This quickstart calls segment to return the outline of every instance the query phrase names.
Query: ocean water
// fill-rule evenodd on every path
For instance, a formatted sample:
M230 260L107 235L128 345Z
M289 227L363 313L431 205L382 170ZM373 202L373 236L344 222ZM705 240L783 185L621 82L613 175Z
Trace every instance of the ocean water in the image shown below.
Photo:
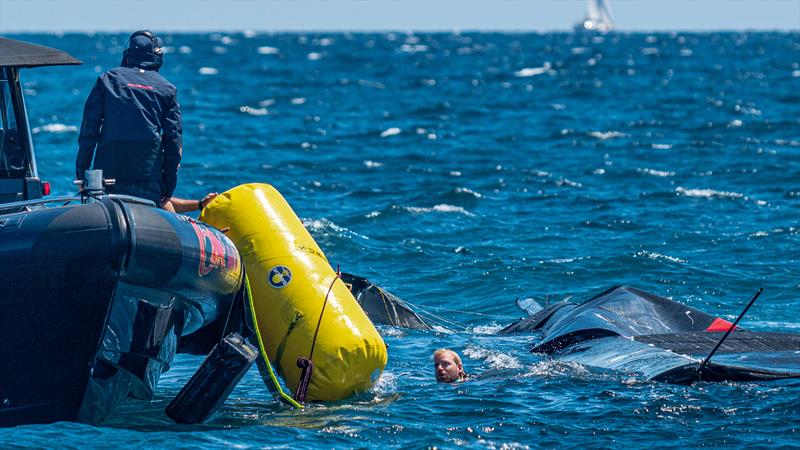
M750 447L788 448L800 446L800 381L674 386L552 361L528 353L536 335L497 336L493 332L524 314L515 307L515 298L533 297L541 301L582 300L616 284L632 285L732 320L759 286L766 290L741 324L750 329L800 333L800 33L548 34L445 33L305 34L221 33L164 35L169 50L162 73L178 87L184 120L184 156L176 195L192 198L247 182L270 182L283 193L335 266L371 279L409 302L458 325L459 333L423 332L381 327L390 352L386 371L372 391L350 400L293 411L274 403L253 368L218 413L204 426L174 425L162 411L203 360L180 354L160 383L153 402L130 400L102 425L59 423L0 430L0 446L72 447L141 446L189 448L223 447L362 448L374 447L585 448ZM70 193L83 103L97 75L118 63L127 35L117 34L20 35L15 37L63 49L85 62L83 66L24 70L23 76L41 176L53 184L53 194ZM434 382L431 352L446 345L462 353L467 371L486 376L457 386Z

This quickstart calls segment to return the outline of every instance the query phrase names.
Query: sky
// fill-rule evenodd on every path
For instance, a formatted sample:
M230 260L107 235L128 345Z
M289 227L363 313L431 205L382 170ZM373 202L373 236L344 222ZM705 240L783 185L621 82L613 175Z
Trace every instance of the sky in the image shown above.
M39 0L0 0L0 32L125 31L147 28L157 32L182 31L376 31L385 30L414 31L545 31L569 29L585 15L586 0L296 0ZM786 30L800 32L800 0L609 0L618 29L624 31L707 30Z

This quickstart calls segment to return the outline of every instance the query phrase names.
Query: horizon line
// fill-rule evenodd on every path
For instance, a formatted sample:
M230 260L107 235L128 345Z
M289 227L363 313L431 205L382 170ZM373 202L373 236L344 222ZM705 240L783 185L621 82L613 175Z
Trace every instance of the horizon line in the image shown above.
M225 33L293 34L298 33L395 33L456 33L488 33L533 34L560 33L582 34L571 28L531 29L453 28L448 29L428 28L415 29L411 28L361 29L310 28L306 29L293 28L285 29L200 29L156 30L157 33L180 34ZM599 35L638 33L697 33L738 32L777 32L789 34L800 34L800 30L780 27L776 28L747 28L669 29L639 29L635 28L617 29L604 33L595 33ZM22 29L0 30L0 34L47 34L54 35L77 34L106 34L129 33L131 29L102 29L98 30L82 29L48 30Z

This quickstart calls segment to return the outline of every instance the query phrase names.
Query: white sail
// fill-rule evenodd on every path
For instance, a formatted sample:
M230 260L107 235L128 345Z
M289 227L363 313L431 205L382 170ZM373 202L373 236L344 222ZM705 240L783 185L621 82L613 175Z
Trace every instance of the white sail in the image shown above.
M613 17L608 0L587 0L587 12L584 21L576 26L577 29L605 32L609 31L614 28Z

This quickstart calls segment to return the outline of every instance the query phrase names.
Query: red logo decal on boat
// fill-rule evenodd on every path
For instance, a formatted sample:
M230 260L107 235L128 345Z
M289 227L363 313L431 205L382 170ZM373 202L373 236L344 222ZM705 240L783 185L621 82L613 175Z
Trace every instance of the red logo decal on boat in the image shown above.
M216 269L236 270L239 265L239 260L237 250L214 232L210 228L191 222L193 228L198 238L200 255L199 258L198 275L202 277L207 275Z

